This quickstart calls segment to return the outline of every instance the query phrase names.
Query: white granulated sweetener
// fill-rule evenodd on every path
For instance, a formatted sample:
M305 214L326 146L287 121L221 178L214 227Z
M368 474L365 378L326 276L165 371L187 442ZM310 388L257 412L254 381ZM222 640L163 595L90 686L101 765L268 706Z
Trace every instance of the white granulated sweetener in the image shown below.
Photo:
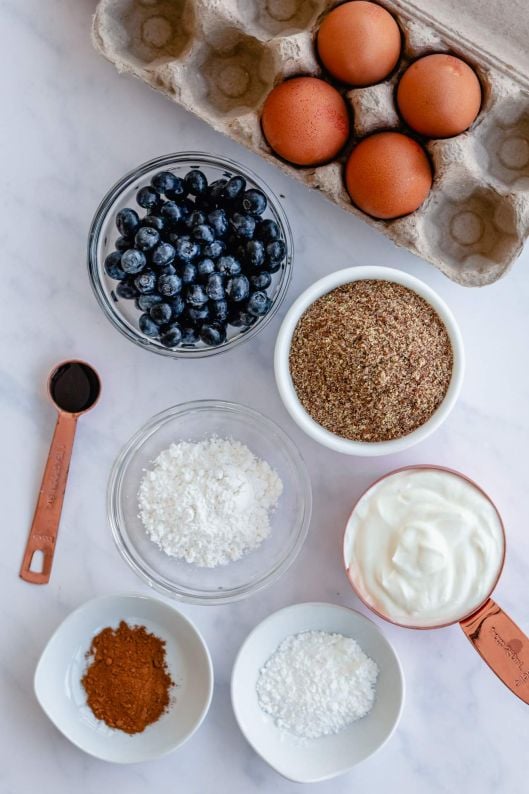
M375 686L379 670L377 664L365 654L354 639L338 634L319 631L308 631L285 639L260 671L256 687L259 705L267 713L272 716L278 728L302 738L313 739L340 732L355 721L365 716L372 708L375 698Z
M158 455L151 470L145 472L138 493L139 515L149 536L165 553L201 567L214 567L238 560L247 552L258 547L270 532L269 512L275 507L283 489L283 485L277 474L266 461L258 459L247 446L237 441L213 437L199 442L181 442L173 444Z

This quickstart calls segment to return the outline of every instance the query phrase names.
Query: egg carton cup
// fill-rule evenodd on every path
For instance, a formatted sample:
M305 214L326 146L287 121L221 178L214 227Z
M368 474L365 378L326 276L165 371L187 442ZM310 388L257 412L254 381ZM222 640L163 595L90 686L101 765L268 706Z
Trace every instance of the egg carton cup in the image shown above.
M93 21L93 44L120 72L133 74L236 141L244 145L344 209L370 223L395 242L435 265L451 279L465 286L485 286L504 276L516 259L529 232L529 94L523 76L529 72L525 43L529 38L529 9L511 21L508 0L483 5L480 0L420 0L420 8L408 0L384 0L381 4L394 15L402 31L403 49L397 70L384 82L365 88L346 88L327 76L316 58L314 41L322 16L338 3L332 0L100 0ZM389 129L407 131L396 110L394 96L399 77L412 60L429 53L446 51L460 56L476 68L483 90L483 105L478 118L468 131L452 139L422 140L434 166L434 183L426 202L415 213L392 221L379 221L368 216L352 205L343 183L343 166L355 141L372 132ZM301 75L322 76L339 89L351 110L353 136L337 160L319 167L299 168L284 162L273 153L262 134L260 120L263 104L270 90L286 78ZM506 61L505 41L510 47Z

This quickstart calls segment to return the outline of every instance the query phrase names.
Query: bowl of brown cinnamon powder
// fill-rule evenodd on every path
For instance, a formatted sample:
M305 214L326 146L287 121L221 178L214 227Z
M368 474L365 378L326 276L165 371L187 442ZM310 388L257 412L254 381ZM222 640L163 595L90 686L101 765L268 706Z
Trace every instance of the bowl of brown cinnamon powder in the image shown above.
M464 374L464 350L460 330L452 313L443 300L427 285L404 272L381 267L357 267L338 271L316 282L297 299L286 315L277 338L274 363L276 380L281 397L292 418L312 438L333 450L352 455L373 456L399 452L424 440L444 422L457 400Z
M37 666L34 683L36 697L44 711L63 735L84 752L103 760L116 763L136 763L155 759L176 750L197 730L208 712L213 690L213 669L208 649L200 634L190 621L170 605L148 596L130 594L104 596L87 602L67 617L49 641Z

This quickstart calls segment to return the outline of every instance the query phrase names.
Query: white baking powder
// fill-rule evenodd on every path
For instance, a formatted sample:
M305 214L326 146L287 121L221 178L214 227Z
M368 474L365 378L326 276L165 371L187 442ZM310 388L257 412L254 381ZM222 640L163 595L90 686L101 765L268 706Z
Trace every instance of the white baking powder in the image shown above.
M345 636L318 631L310 631L286 638L260 671L256 687L259 705L266 712L271 715L279 728L303 738L312 739L339 732L370 711L375 700L375 685L379 670L377 664L365 654L355 640Z
M162 451L155 460L152 469L145 472L138 493L140 517L150 538L167 554L202 567L213 567L237 560L247 552L258 547L270 532L269 511L275 507L283 489L280 478L267 462L259 459L241 442L213 437L199 442L179 442Z

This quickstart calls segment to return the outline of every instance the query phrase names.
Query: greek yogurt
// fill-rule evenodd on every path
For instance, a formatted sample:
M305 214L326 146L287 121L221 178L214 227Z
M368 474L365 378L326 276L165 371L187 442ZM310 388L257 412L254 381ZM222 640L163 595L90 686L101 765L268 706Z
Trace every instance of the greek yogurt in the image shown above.
M493 589L501 568L504 554L504 535L500 517L492 502L474 485L460 476L435 468L404 470L388 476L371 487L358 503L349 520L344 541L344 558L351 581L366 603L392 621L409 626L431 627L457 621L479 607Z

